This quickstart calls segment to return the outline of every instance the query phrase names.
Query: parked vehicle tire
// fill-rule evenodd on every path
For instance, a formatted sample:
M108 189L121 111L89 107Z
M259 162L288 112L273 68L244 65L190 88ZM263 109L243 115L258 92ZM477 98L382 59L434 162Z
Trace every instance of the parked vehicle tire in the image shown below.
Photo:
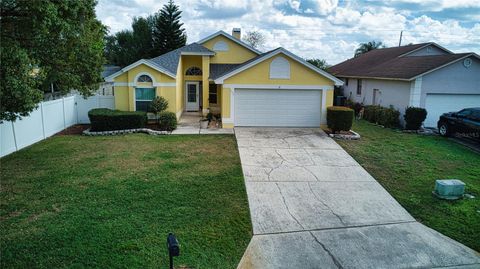
M446 137L451 135L451 133L447 123L441 123L439 126L439 133L441 136L445 136Z

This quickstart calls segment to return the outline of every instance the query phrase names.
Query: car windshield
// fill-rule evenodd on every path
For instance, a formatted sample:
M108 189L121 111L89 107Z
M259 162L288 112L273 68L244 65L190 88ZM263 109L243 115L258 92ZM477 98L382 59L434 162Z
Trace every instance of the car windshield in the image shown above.
M471 114L471 110L467 109L464 109L460 111L457 113L457 116L465 117Z

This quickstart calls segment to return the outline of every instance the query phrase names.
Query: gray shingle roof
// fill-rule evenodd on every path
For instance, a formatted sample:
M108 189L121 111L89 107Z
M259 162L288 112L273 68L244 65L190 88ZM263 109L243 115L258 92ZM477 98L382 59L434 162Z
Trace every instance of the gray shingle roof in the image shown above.
M212 79L214 80L231 71L235 69L242 64L210 64L210 79Z
M173 74L176 74L180 56L182 52L197 53L214 53L214 52L203 46L197 43L193 43L169 52L154 58L147 60L153 64L165 69Z
M103 69L101 73L102 78L105 78L115 73L121 69L121 67L120 66L108 65L103 65L102 69Z

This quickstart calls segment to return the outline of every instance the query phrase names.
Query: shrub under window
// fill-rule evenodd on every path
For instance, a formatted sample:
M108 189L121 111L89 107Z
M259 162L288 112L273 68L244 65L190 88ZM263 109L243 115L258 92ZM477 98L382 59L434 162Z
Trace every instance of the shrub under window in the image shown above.
M161 112L159 118L160 129L166 131L172 131L176 129L177 125L177 121L176 114L172 112L164 111L165 112Z
M104 131L121 130L143 128L147 121L147 116L146 112L137 111L133 112L114 110L109 109L105 108L97 108L89 111L88 114L91 124L91 130L96 132L100 131Z

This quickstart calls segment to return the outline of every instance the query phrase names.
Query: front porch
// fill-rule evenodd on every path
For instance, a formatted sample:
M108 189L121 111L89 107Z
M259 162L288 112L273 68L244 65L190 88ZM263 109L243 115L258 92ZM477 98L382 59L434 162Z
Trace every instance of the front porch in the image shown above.
M183 112L178 122L177 129L172 132L172 134L232 134L234 133L233 129L219 128L211 125L206 129L200 129L200 121L203 117L202 116L202 112Z

